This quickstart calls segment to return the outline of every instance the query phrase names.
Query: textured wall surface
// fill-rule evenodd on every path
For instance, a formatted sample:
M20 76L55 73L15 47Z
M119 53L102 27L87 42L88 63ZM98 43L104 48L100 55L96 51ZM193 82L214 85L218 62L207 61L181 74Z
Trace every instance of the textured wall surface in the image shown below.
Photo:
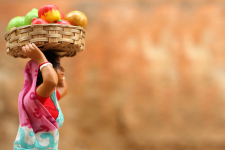
M67 95L60 103L66 121L60 131L59 150L189 150L221 150L225 149L225 29L225 1L219 0L176 0L172 1L154 0L78 0L44 1L13 0L9 1L1 0L0 9L1 22L0 27L0 82L0 149L9 150L13 149L13 143L15 139L19 122L18 118L17 97L23 85L23 78L22 71L28 59L16 59L6 55L4 36L8 23L14 16L23 16L33 8L38 8L49 3L55 4L65 14L73 10L80 10L87 15L89 22L87 28L86 50L71 58L62 58L62 64L66 70L66 80L68 81L69 91Z

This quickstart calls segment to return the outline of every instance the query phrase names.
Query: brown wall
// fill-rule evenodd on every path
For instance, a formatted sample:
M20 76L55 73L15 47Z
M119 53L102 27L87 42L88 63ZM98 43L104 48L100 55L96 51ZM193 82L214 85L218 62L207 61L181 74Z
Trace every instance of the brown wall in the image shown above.
M66 70L66 78L69 88L68 94L60 103L66 121L60 131L59 150L66 150L176 150L196 149L207 150L225 149L225 44L225 1L201 0L179 0L175 1L138 0L120 1L110 0L106 1L96 0L78 0L44 1L13 0L9 1L2 0L0 7L0 15L1 19L0 30L1 37L0 44L0 149L12 150L18 126L17 98L23 84L22 71L28 59L16 59L6 55L4 36L8 22L15 16L23 16L34 7L38 8L49 3L55 4L65 14L73 10L80 10L87 15L89 21L87 29L86 49L75 57L62 59L62 64Z

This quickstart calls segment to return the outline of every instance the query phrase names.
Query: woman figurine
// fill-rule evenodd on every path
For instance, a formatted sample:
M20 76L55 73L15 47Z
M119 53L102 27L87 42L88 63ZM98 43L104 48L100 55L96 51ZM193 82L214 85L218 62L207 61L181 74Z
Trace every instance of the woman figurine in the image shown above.
M50 50L43 52L34 44L28 44L22 47L24 54L31 59L27 64L23 72L24 78L24 85L19 95L18 101L19 113L19 127L16 139L14 143L14 150L20 150L37 149L44 150L49 149L54 150L58 150L58 144L59 136L58 129L62 126L64 118L58 103L58 100L65 96L67 92L67 85L64 79L64 68L60 65L60 61L59 56Z

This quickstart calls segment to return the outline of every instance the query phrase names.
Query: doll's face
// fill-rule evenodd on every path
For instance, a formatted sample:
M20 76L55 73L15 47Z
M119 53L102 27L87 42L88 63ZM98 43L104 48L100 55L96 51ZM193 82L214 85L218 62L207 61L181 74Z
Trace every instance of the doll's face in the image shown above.
M56 60L58 61L57 66L57 68L55 69L58 76L58 83L62 82L64 79L63 80L65 70L60 64L60 60Z
M56 70L56 72L58 76L58 83L62 82L64 79L63 80L64 75L64 71L65 71L63 67L61 66L59 66Z

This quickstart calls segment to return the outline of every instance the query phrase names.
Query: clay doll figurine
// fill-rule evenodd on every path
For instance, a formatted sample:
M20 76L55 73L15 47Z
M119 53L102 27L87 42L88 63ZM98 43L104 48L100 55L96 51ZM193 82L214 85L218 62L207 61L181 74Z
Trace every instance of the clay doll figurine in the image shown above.
M59 133L58 129L62 126L64 118L60 108L58 102L67 92L67 85L64 79L64 68L60 64L60 60L58 56L50 50L43 52L34 44L28 44L22 47L24 54L31 59L27 64L23 72L24 78L24 85L19 95L18 101L19 113L19 122L20 120L19 128L16 139L14 143L14 150L28 150L32 149L45 150L49 149L54 150L58 150Z

